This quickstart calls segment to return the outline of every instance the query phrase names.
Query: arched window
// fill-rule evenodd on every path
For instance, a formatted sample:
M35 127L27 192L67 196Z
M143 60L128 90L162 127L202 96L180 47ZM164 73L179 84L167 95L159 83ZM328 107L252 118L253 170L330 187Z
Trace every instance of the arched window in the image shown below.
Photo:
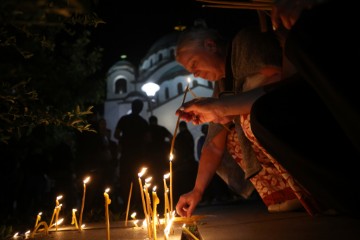
M122 79L117 79L115 83L115 94L122 94L127 92L127 81L125 79L121 78Z
M211 81L208 81L208 86L209 88L213 88L213 85Z
M167 86L165 89L165 99L168 100L170 96L169 95L169 90Z
M198 86L198 81L194 79L192 82L193 84L193 88Z
M179 95L183 93L184 89L183 88L182 83L178 83L177 86L177 91Z

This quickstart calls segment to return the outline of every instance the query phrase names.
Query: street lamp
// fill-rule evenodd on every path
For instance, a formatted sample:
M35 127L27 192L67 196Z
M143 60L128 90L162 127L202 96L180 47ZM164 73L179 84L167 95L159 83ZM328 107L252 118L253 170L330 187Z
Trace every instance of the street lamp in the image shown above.
M160 86L158 84L151 82L144 84L141 88L141 90L145 92L147 94L149 101L150 99L149 106L151 114L152 116L152 106L151 106L153 98L155 95L158 90L159 92Z

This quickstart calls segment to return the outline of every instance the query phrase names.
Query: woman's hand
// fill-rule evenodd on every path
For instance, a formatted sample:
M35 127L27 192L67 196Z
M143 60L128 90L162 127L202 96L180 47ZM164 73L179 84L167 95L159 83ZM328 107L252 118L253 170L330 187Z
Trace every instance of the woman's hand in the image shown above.
M181 195L178 202L176 206L176 212L182 217L191 217L191 216L195 209L197 205L201 200L202 198L202 194L201 192L194 189L194 190L185 194Z
M231 116L223 116L223 110L219 99L215 98L209 98L197 98L185 103L176 111L176 115L180 116L180 118L188 122L191 122L196 125L211 122L224 124L227 123L234 118Z

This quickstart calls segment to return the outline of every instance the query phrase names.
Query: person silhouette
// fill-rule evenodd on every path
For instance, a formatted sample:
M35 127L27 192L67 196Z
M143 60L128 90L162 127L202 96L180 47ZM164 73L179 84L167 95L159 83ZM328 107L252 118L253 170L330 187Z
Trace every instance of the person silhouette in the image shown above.
M148 158L147 161L148 171L153 177L156 183L161 183L164 174L168 173L168 166L170 147L170 142L173 136L167 128L163 126L158 124L158 118L153 115L149 117L149 125L146 137L147 143L147 154Z
M156 186L158 194L162 194L164 190L163 183L162 185L164 175L169 173L169 156L171 141L173 137L172 133L165 127L158 124L158 118L153 115L148 118L149 125L148 130L146 136L147 143L146 148L147 156L145 164L147 168L147 175L152 177L151 185ZM164 201L160 201L158 205L158 209L164 209Z
M148 123L140 114L143 108L143 102L139 99L134 99L131 104L131 113L120 118L116 126L114 137L118 140L119 148L121 153L119 161L119 177L121 185L121 197L123 201L127 201L131 182L135 184L140 167L144 167L140 165L144 163L146 142L146 134L148 127ZM135 211L139 214L143 211L140 195L134 193L132 196L132 200L131 209Z
M179 132L176 136L174 146L174 164L173 162L174 170L174 177L173 175L174 183L174 192L173 190L175 200L179 199L180 195L191 190L194 182L196 178L198 164L196 163L194 148L195 150L195 143L194 138L192 134L189 130L186 121L180 121L179 126Z

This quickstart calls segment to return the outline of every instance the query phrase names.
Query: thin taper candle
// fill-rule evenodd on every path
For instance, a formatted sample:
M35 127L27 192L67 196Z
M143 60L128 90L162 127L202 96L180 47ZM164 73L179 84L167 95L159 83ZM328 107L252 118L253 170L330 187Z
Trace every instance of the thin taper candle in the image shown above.
M175 129L174 131L172 140L171 145L169 157L170 178L170 210L173 211L173 182L172 165L173 155L174 145L178 129L181 115L179 115L177 120ZM187 93L189 89L189 83L188 83L186 88L184 94L181 105L183 105L185 101Z
M110 229L109 214L108 205L111 204L111 199L109 197L108 193L110 190L111 189L107 188L104 193L105 203L105 216L107 232L106 231L107 240L110 240Z
M86 177L83 181L83 190L82 203L80 212L79 221L79 230L82 230L82 219L84 208L85 201L86 189L86 184L90 181L90 177Z
M128 219L128 215L130 207L130 204L132 192L133 182L131 182L130 187L129 195L128 200L126 214L125 226L127 226Z

